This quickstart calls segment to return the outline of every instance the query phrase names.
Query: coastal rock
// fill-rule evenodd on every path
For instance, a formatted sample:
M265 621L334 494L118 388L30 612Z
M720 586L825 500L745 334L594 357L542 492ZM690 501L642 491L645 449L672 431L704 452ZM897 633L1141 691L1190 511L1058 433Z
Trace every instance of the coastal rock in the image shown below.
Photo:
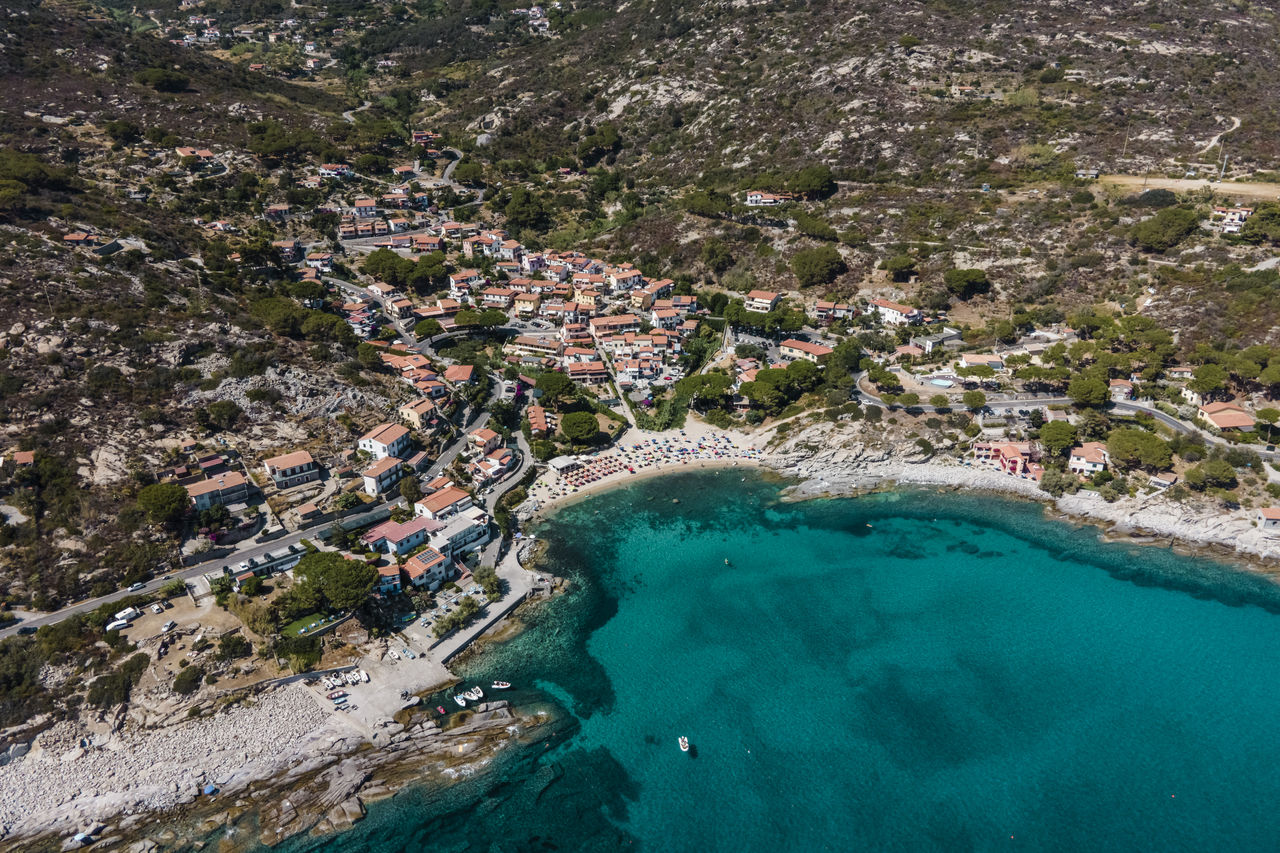
M316 826L314 832L318 834L347 830L366 816L366 809L359 797L351 797L329 810L325 815L325 819Z

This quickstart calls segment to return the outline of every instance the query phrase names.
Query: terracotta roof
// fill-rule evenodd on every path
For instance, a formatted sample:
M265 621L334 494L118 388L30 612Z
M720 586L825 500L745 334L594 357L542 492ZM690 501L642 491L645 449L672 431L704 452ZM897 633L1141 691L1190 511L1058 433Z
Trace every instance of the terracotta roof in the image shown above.
M374 463L368 468L361 472L362 476L375 478L389 471L393 470L403 464L402 460L393 456L386 456Z
M310 464L314 461L310 453L304 450L299 450L263 460L265 465L269 468L290 468Z
M434 494L417 502L429 512L434 513L465 500L470 499L470 495L460 488L451 486L445 488Z
M1100 442L1088 442L1071 450L1071 459L1082 459L1087 462L1093 464L1106 464L1106 446Z
M189 496L193 497L239 487L247 483L246 477L238 472L230 471L186 486Z
M361 437L361 441L368 440L386 445L390 445L408 434L408 430L402 425L385 423L376 427L368 433Z

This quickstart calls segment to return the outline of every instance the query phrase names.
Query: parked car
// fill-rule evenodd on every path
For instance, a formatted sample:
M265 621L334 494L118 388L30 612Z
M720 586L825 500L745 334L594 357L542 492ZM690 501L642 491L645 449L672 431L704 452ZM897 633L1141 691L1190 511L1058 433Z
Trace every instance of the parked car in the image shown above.
M153 613L158 614L162 613L164 610L164 606L158 603L153 603L150 607L150 609Z
M173 630L177 627L176 621L170 620L163 625L161 629L161 633L167 633Z
M127 620L119 619L107 624L105 629L107 632L124 630L126 628L130 627L130 623Z
M36 626L26 625L18 627L17 634L22 635L31 635L36 633L38 629Z

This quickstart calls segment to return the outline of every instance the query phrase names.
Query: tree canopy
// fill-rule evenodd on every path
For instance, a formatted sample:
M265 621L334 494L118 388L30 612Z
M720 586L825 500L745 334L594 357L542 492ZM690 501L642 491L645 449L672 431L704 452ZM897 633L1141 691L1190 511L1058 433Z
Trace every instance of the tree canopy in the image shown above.
M353 610L366 601L377 578L377 571L363 562L346 559L338 552L312 552L303 556L295 569L295 575L305 585L316 592L333 608L340 611Z
M561 430L565 437L577 444L583 444L592 443L599 431L598 423L594 413L587 411L578 411L565 414L561 422Z
M155 524L168 524L176 522L186 514L189 506L189 499L187 491L183 486L171 483L157 483L143 487L138 493L137 502Z
M832 246L823 246L799 251L793 256L791 264L793 271L802 287L815 286L830 283L847 270L847 266L839 252Z

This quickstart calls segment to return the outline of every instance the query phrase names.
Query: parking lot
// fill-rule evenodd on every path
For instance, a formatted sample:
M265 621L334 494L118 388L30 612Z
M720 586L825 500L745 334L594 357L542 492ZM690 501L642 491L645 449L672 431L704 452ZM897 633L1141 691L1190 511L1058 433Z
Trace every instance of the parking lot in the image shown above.
M403 627L399 632L411 641L411 649L419 653L428 649L436 642L433 632L435 620L453 611L457 604L464 596L471 595L483 606L487 604L488 600L480 586L473 584L467 587L466 591L458 593L446 593L442 591L436 594L436 608L425 612L412 622Z

